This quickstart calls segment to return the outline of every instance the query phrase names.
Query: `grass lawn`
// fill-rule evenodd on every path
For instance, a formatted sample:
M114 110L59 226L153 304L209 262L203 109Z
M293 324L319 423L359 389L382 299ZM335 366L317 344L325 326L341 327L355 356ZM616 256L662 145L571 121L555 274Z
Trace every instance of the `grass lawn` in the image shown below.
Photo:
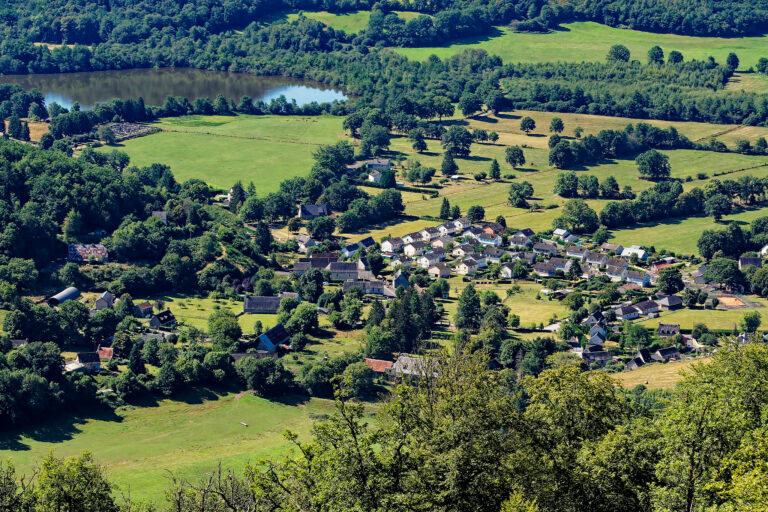
M170 165L177 180L181 182L193 178L201 179L218 189L227 189L240 179L244 184L253 181L261 195L278 190L281 181L291 177L307 174L312 166L312 154L318 145L334 143L344 137L341 118L332 116L237 116L192 116L164 119L156 123L164 132L122 142L117 148L129 154L132 164L142 166L157 162ZM102 151L111 151L115 147L103 147Z
M136 299L136 303L147 300L153 303L159 299L163 300L167 308L171 310L178 321L206 332L208 319L212 313L218 309L225 309L237 314L243 311L243 302L221 299L216 299L177 295L164 295L162 296L154 296L148 299ZM261 320L265 330L277 324L277 315L267 314L244 314L237 318L244 333L253 333L256 320Z
M19 472L29 474L36 464L52 450L57 456L79 455L84 450L90 450L99 462L106 466L108 475L121 491L130 493L134 498L147 498L160 501L168 484L168 471L196 480L205 472L213 470L220 460L226 466L241 470L246 463L265 457L279 456L288 453L289 446L281 435L288 428L306 439L314 419L322 418L333 410L332 401L291 396L281 401L270 401L249 395L239 396L231 393L220 396L204 391L199 395L184 397L185 401L164 400L152 406L121 409L116 414L100 413L87 417L72 416L56 420L38 428L15 433L3 433L0 437L0 459L11 459ZM249 424L246 429L239 422Z
M4 310L0 310L0 332L4 331L3 330L3 323L5 319L5 318L9 312L10 311Z
M548 324L553 315L561 317L568 313L568 309L556 300L549 301L546 297L542 296L540 300L536 300L536 296L544 287L539 284L528 282L516 283L521 287L521 291L507 298L506 292L513 284L474 284L477 291L491 290L497 293L505 305L509 307L511 313L519 314L521 321L521 326L528 328L533 323L537 324L541 323ZM447 319L452 322L458 308L458 298L469 283L463 282L461 276L452 276L448 281L450 285L450 299L441 301L447 313Z
M660 45L666 54L673 50L682 52L686 60L697 59L702 60L711 55L719 62L724 62L729 52L736 52L741 61L741 68L745 69L756 64L759 58L764 56L767 40L765 36L736 38L696 37L667 34L658 34L610 27L592 22L575 22L561 25L560 29L547 34L515 33L507 27L493 28L488 34L455 40L452 44L438 47L412 48L399 48L394 50L413 60L426 60L432 53L444 59L467 49L482 49L493 55L499 55L505 62L594 61L603 61L610 47L615 44L623 44L629 48L634 59L645 61L647 52L654 45Z

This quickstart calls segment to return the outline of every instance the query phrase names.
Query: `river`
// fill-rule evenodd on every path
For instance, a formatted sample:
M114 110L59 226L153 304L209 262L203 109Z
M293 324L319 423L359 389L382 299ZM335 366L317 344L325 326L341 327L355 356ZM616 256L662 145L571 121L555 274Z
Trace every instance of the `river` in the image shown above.
M269 77L238 73L181 68L142 69L54 74L0 75L0 83L16 84L27 90L34 88L44 94L47 103L56 102L69 109L76 100L85 110L114 98L133 99L142 97L147 105L160 106L168 95L190 98L209 97L212 101L218 93L236 101L245 95L257 100L269 101L283 95L290 101L294 100L300 105L316 102L320 103L347 99L343 92L317 83L304 80L280 77Z

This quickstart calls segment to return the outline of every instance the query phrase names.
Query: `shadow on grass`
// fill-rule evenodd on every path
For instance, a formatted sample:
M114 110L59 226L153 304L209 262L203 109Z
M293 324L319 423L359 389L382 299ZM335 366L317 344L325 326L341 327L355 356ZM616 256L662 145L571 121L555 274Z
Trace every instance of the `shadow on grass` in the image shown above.
M516 115L512 113L510 113L496 112L496 117L500 119L506 119L511 120L522 119L522 116Z
M30 446L24 442L24 437L37 442L54 443L59 443L70 440L82 431L81 425L91 420L121 422L123 418L107 407L90 407L73 412L56 415L44 421L32 421L0 433L0 450L21 451L29 450Z

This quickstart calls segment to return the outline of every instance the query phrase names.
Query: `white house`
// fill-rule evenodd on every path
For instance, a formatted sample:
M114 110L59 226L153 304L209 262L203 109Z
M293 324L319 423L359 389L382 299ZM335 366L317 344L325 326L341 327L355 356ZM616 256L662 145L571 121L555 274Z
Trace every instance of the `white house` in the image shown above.
M637 284L642 287L646 287L650 286L650 278L648 274L644 272L632 271L628 271L626 274L626 281Z
M633 245L622 250L621 255L624 258L631 258L635 254L640 261L645 261L647 258L647 252L638 245Z
M621 306L615 310L616 318L620 320L630 320L638 318L639 314L639 310L633 306L629 305L630 306Z
M381 243L381 248L383 252L394 253L400 250L404 246L404 242L402 238L397 237L393 237L386 240Z
M440 232L441 236L446 236L454 234L457 230L456 226L453 222L449 222L436 227Z
M466 217L462 217L462 218L454 220L453 223L456 228L456 231L460 231L466 229L470 226L471 226L471 221Z
M584 261L590 253L588 249L578 246L569 246L566 250L566 256L572 258L576 259L580 261Z
M424 229L419 233L421 236L423 241L428 242L435 238L440 237L440 231L435 227L429 227Z
M502 241L502 237L498 235L494 235L483 232L477 236L477 240L480 244L488 246L497 247L501 245Z
M415 241L404 246L404 254L410 257L414 257L419 256L426 251L427 244L423 242L419 241Z
M419 257L417 261L417 265L421 268L428 269L440 261L440 255L434 252L426 252Z
M471 275L477 272L478 268L477 262L470 258L469 258L462 261L456 268L457 273L463 275Z
M411 233L406 235L402 237L403 242L406 244L410 244L417 241L422 241L422 237L420 233L416 232L417 233Z
M564 240L565 238L569 237L571 233L566 229L564 229L558 228L553 231L553 236Z

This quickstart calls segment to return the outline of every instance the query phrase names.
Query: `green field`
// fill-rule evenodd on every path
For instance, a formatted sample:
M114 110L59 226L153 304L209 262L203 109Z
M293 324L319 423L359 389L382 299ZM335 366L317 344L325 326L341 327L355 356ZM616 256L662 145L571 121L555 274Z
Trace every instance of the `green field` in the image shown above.
M650 389L668 389L674 386L694 364L705 364L709 362L711 358L700 358L691 360L668 362L670 363L656 363L644 366L636 370L624 372L613 375L621 385L629 389L633 388L638 385L644 385Z
M109 476L122 492L130 491L131 497L161 500L168 485L169 472L197 480L204 472L213 470L220 460L225 466L239 470L247 463L266 457L278 456L288 452L288 445L282 437L284 430L290 429L306 437L313 421L330 413L334 407L331 401L290 396L282 401L270 401L249 395L226 394L222 396L203 391L200 395L185 397L187 401L164 400L155 406L127 408L114 414L101 413L90 417L69 417L51 422L42 427L18 433L6 433L0 436L0 460L12 460L18 471L29 474L35 465L52 450L57 456L77 455L86 450L91 451L97 460L106 467Z
M216 188L227 189L240 179L244 184L255 182L259 195L277 190L280 182L288 178L308 173L312 165L312 154L318 145L333 143L343 137L342 118L330 116L301 117L297 116L193 116L163 119L156 124L164 130L160 133L125 141L118 148L130 155L132 165L144 166L157 162L170 165L178 182L190 179L201 179ZM102 151L111 151L114 147L102 147Z
M615 44L623 44L629 48L633 58L645 61L648 49L655 45L661 46L665 53L675 50L682 52L686 59L705 59L710 55L720 62L724 62L729 52L735 52L741 60L740 68L745 69L756 64L759 58L765 56L768 40L765 36L736 38L696 37L667 34L657 34L610 27L592 22L575 22L561 25L560 29L547 34L516 33L506 27L492 29L490 34L457 40L447 46L418 48L399 48L394 50L410 59L425 60L433 54L444 59L467 49L482 49L491 54L500 56L506 63L523 62L564 61L604 61L608 49Z
M695 323L702 323L713 329L731 331L737 324L747 309L734 309L726 310L722 309L710 310L685 308L673 311L662 311L658 318L634 321L650 328L657 328L659 322L664 323L680 324L682 329L691 329ZM764 299L750 295L744 297L749 301L762 306L748 311L756 311L760 313L763 326L768 325L768 302Z
M336 30L340 30L350 34L355 34L367 28L370 15L370 11L353 11L342 13L333 13L326 11L302 11L302 14L307 17L323 23ZM407 21L417 17L420 13L405 11L394 11L399 17ZM299 13L291 13L283 16L286 21L293 21L298 18Z
M164 295L152 297L148 299L137 299L136 303L148 300L151 304L159 299L165 301L165 307L173 312L178 321L184 324L201 330L206 331L208 318L218 309L227 310L237 315L243 311L243 303L239 301L205 298L190 296ZM252 333L256 320L261 320L265 330L277 324L277 315L265 314L245 314L237 318L244 333Z

